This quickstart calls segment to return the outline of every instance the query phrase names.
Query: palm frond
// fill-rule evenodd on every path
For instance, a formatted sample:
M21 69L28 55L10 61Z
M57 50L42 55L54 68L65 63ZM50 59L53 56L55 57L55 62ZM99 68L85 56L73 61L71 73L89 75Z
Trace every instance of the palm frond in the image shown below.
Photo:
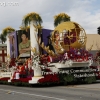
M30 26L25 26L27 27L23 26L18 27L22 30L28 31L30 28Z
M34 12L30 13L27 13L29 14L25 15L22 21L22 23L25 27L29 25L29 23L33 20L34 22L35 20L38 25L41 25L42 21L42 19L40 15Z
M68 15L64 13L61 13L55 16L54 17L54 25L55 27L63 21L63 22L70 21L70 16L68 16Z
M11 27L7 27L3 29L2 34L5 36L7 36L7 34L15 31L15 29Z

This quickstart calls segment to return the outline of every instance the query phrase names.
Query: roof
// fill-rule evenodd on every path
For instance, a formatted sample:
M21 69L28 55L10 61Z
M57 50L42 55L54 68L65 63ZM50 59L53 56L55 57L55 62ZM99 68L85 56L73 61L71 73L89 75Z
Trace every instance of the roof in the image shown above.
M6 46L8 45L6 44L0 44L1 47Z

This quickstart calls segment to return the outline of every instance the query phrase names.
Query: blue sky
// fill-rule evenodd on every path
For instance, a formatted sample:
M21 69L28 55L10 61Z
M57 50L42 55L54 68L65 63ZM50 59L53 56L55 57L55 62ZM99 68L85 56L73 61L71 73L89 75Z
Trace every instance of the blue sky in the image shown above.
M8 1L9 3L13 2L18 2L18 6L16 6L8 5L4 7L3 5L1 6L0 4L0 31L1 33L4 27L10 26L18 30L21 25L23 17L28 13L32 12L36 12L39 13L43 20L43 22L42 26L45 28L50 29L54 29L53 20L54 22L54 15L56 15L62 12L66 13L67 14L71 17L71 20L76 22L80 24L85 30L87 34L97 34L97 27L99 27L100 25L100 10L99 8L100 0L4 0L0 0L1 5L4 1L7 5Z

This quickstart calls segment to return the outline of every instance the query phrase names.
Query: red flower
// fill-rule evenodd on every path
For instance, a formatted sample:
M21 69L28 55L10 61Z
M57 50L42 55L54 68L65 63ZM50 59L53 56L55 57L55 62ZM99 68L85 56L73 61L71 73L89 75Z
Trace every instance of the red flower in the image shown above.
M11 78L9 77L3 77L5 78L0 78L0 81L7 81Z
M47 82L52 83L59 82L59 79L57 74L47 74L49 75L45 75L44 78L39 79L38 82L39 83L49 83Z
M12 79L11 82L24 82L28 83L30 79L31 80L33 78L21 78L19 79Z
M15 60L17 59L13 58L12 58L10 62L10 67L15 66Z

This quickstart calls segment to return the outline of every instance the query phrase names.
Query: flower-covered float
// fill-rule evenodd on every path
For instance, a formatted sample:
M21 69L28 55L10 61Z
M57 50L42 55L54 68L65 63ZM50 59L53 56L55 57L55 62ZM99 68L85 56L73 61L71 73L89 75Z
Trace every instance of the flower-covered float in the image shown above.
M14 83L18 83L39 84L50 84L69 83L79 83L81 82L86 83L90 83L95 82L95 75L94 71L96 70L90 68L89 66L91 66L93 62L93 58L92 54L90 54L88 50L85 49L86 39L86 35L85 31L80 25L75 22L64 22L58 25L55 29L51 34L50 36L51 44L53 47L53 49L50 49L50 47L43 44L45 43L43 41L42 43L40 37L38 38L36 29L34 25L32 24L37 24L33 21L31 21L30 24L30 47L31 55L28 57L23 57L19 55L16 59L14 58L10 58L11 53L9 47L7 51L8 53L8 59L6 64L6 68L5 73L3 69L1 73L0 74L2 80L2 77L4 81L4 77L7 82L14 84ZM41 53L40 49L41 47L44 51L45 49L45 53ZM27 47L28 49L24 49L23 51L28 50L30 49ZM19 39L15 39L18 40L17 42L21 40ZM15 33L18 35L18 32ZM8 40L9 44L11 43ZM25 39L28 40L28 39L29 38ZM25 51L23 54L24 55Z

